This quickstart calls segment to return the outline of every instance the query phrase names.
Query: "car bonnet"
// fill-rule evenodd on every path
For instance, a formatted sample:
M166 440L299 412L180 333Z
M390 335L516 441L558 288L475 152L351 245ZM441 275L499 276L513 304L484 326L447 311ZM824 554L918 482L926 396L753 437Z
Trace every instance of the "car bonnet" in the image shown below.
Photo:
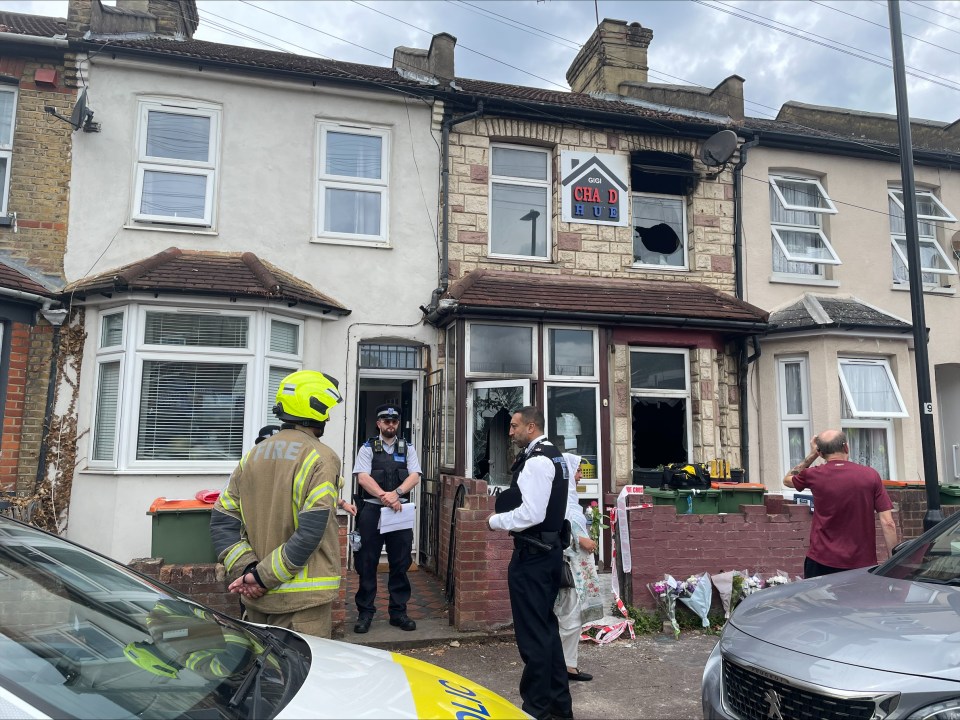
M302 687L278 715L277 719L312 717L346 718L365 717L388 718L461 718L465 720L493 720L528 716L503 697L463 677L428 663L399 654L362 646L303 635L303 639L310 645L312 655L310 671Z
M885 671L960 681L960 588L887 578L871 574L864 569L846 572L764 590L745 599L730 621L737 629L763 642L818 658Z

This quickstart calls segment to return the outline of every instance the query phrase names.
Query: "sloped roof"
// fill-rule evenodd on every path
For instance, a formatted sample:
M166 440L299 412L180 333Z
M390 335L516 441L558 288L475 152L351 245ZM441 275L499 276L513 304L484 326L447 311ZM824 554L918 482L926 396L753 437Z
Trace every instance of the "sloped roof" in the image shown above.
M191 39L181 40L152 38L111 40L109 46L114 49L184 60L216 62L257 70L306 74L333 81L356 81L421 91L427 94L449 92L451 97L467 100L472 96L503 101L513 104L519 112L544 111L546 107L585 112L612 113L666 122L693 123L714 127L734 123L727 118L717 117L704 118L702 113L692 113L683 109L629 101L625 99L615 100L588 94L461 78L455 79L456 91L438 90L409 76L405 77L392 68L344 62L275 51ZM563 114L552 118L563 123Z
M48 288L38 282L20 270L12 266L0 258L0 288L24 292L49 298L59 297L59 293Z
M151 257L70 284L62 292L82 298L97 293L134 292L139 291L254 298L285 301L290 304L307 304L342 316L352 312L335 300L290 274L249 252L237 253L191 251L173 247Z
M46 16L4 11L0 10L0 32L28 35L51 38L57 36L66 36L66 19Z
M567 275L549 275L480 269L472 272L450 287L440 308L450 314L486 314L536 318L590 318L598 322L635 325L653 324L658 325L673 324L685 327L725 327L731 330L744 329L754 332L766 330L767 313L759 308L703 285L687 282L666 282Z
M912 324L891 314L887 313L852 296L818 295L806 292L801 298L770 314L770 333L780 333L830 329L847 330L872 330L903 333L911 332Z

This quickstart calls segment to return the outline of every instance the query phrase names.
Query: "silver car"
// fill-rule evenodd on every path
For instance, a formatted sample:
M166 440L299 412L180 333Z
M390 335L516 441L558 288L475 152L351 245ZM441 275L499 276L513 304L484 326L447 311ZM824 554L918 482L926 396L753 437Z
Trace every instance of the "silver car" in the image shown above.
M853 570L761 591L745 599L734 612L705 668L702 684L703 717L737 720L852 719L960 720L960 517L958 513L897 550L893 558L878 567Z

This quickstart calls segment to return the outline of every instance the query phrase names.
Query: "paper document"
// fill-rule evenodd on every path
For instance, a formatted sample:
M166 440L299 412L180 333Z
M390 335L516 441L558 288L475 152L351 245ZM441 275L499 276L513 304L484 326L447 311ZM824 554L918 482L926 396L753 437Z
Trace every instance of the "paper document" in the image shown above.
M413 528L415 519L415 503L409 502L401 505L401 510L397 512L388 507L381 508L381 513L378 525L378 530L383 534L395 531Z

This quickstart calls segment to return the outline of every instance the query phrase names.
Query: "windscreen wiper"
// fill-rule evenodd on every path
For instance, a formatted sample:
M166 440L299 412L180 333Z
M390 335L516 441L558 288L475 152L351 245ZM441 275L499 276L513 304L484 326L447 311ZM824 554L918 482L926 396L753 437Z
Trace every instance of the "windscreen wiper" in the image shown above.
M259 706L262 697L261 682L263 674L268 665L267 660L272 654L281 659L285 657L286 650L282 643L268 631L261 633L255 633L256 637L265 641L266 646L254 661L254 666L247 674L233 695L228 702L228 707L235 709L241 704L252 688L253 692L249 716L253 718L261 717Z

